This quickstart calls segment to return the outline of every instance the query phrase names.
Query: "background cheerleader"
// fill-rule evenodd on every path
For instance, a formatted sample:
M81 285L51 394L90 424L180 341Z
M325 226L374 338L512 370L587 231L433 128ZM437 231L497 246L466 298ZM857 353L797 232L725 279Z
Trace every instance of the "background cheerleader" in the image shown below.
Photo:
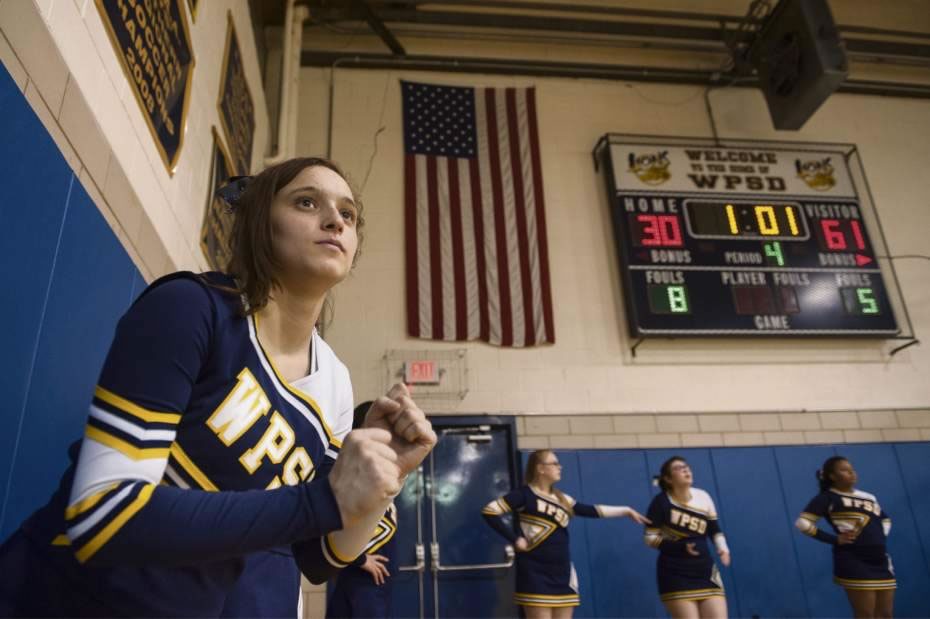
M714 502L708 493L692 486L693 478L689 465L683 458L675 456L663 463L657 481L663 491L652 500L647 515L652 524L646 528L645 543L660 552L657 564L657 578L660 597L670 615L675 618L718 618L727 616L727 605L721 578L709 549L707 538L712 538L724 567L730 565L730 555L725 538L719 526Z
M640 524L648 521L640 514L627 506L592 505L579 503L553 486L561 479L561 464L552 450L540 450L532 453L527 462L525 475L526 485L490 502L482 511L487 522L517 549L516 561L517 573L514 602L523 607L527 618L571 618L574 607L580 604L576 572L570 560L568 526L571 516L598 518L629 517ZM516 514L511 528L505 523L503 516L511 512Z
M391 563L394 559L396 543L395 535L398 525L396 504L392 502L376 527L374 534L357 559L335 575L329 582L325 619L387 619L392 616L391 609L393 578ZM354 408L352 427L353 431L364 426L365 417L373 402L368 400Z
M796 527L805 534L833 546L834 581L844 588L856 617L892 617L896 582L891 560L886 551L886 539L891 527L891 521L872 494L856 489L857 475L850 462L845 457L835 456L826 460L817 474L821 492L810 501L796 522ZM837 534L832 534L818 528L816 522L824 516Z

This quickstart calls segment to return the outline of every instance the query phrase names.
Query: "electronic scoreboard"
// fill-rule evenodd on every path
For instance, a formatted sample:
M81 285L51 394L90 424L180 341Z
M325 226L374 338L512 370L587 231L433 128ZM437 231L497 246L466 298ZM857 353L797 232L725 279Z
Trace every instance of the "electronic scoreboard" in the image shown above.
M634 336L691 336L737 335L790 336L895 336L899 331L853 179L844 152L803 144L743 143L739 146L717 146L709 141L662 143L637 140L637 136L604 136L594 152L606 182L630 330Z

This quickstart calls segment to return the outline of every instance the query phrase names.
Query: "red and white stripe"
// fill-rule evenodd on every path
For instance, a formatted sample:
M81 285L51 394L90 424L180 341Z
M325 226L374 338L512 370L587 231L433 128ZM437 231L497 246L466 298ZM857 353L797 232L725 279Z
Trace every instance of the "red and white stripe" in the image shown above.
M475 159L406 154L405 167L408 332L413 337L451 341L480 340L505 347L523 347L555 342L534 89L475 89L475 110L478 147Z

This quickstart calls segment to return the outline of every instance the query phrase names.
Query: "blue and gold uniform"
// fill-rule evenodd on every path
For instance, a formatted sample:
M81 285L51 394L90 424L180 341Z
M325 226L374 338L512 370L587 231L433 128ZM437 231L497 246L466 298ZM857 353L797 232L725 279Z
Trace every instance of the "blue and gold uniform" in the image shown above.
M846 589L861 590L889 590L897 588L891 559L886 550L886 539L891 527L891 520L881 507L873 494L859 490L847 494L831 488L819 494L809 502L796 522L796 527L806 535L833 546L834 572L834 581ZM816 524L820 518L826 518L835 532L852 532L856 535L855 541L849 544L837 544L837 536L821 529Z
M290 383L279 374L258 337L258 316L243 317L241 297L231 293L236 283L226 275L178 273L153 283L120 321L92 400L83 440L70 448L72 464L49 503L30 517L0 551L0 570L17 575L0 583L0 615L120 616L156 616L296 616L300 570L318 582L356 557L342 557L326 535L342 527L339 510L323 471L332 465L352 420L352 393L348 370L314 331L307 376Z
M713 501L707 492L691 487L691 499L685 504L677 503L664 491L653 498L647 516L652 523L646 527L644 540L648 546L658 549L660 553L657 562L657 581L662 602L678 600L700 600L725 595L721 578L708 544L708 538L712 538L718 551L726 552L726 540L719 526L717 514Z
M492 527L513 544L520 535L528 542L527 550L516 554L516 587L514 598L516 604L526 606L551 607L567 607L580 605L577 576L570 558L568 525L572 516L597 518L602 516L597 506L578 503L564 493L565 503L558 496L538 493L528 486L523 486L488 504L481 512ZM508 513L513 513L512 527L508 527L503 518Z
M393 566L395 558L395 534L397 530L397 508L393 502L381 519L372 537L359 557L351 564L336 575L327 601L326 614L327 619L366 618L372 619L389 617L391 604L392 575L388 576L382 585L377 585L371 574L360 568L365 563L367 555L378 554L387 558L386 568L390 571L397 569Z

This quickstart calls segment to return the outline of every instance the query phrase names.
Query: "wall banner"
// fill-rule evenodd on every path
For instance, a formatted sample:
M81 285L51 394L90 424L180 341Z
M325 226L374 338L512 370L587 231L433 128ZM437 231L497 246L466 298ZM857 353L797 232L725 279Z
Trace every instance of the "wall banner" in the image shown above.
M98 11L168 172L173 175L182 146L190 95L192 74L195 62L182 0L95 0Z
M227 203L216 195L216 191L226 184L232 173L231 161L220 139L218 132L212 128L213 142L210 178L210 190L201 232L201 248L211 268L215 270L225 270L231 256L231 238L234 216Z
M251 159L255 125L254 104L247 84L242 56L238 41L231 12L228 15L228 26L219 96L217 104L220 119L230 150L236 175L248 175L251 168Z

